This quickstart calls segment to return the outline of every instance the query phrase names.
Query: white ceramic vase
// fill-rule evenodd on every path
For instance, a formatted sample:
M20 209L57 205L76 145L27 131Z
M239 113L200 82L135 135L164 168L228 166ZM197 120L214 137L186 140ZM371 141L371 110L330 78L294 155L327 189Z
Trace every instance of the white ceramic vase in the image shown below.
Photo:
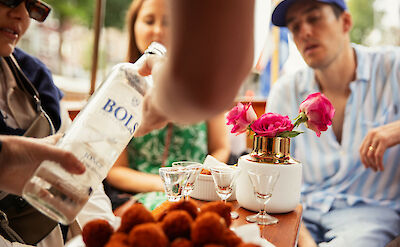
M249 170L255 171L268 170L279 170L280 175L273 191L271 200L267 203L267 213L286 213L294 210L300 202L300 196L302 181L302 164L296 160L290 157L290 138L286 138L276 137L272 138L255 136L253 143L253 150L249 155L245 155L239 158L238 165L241 170L236 182L236 198L240 206L249 210L257 212L262 207L256 199L252 185L247 172Z

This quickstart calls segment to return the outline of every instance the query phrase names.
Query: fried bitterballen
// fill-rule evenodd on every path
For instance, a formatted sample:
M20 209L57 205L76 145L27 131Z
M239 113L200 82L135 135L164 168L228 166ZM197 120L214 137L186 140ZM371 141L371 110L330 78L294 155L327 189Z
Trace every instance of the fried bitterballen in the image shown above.
M193 247L193 243L188 239L184 238L179 238L175 239L171 244L170 247Z
M190 214L193 219L196 219L199 210L197 205L195 201L188 199L190 200L180 200L182 201L172 203L167 210L167 214L168 213L175 210L182 210L186 211ZM160 220L162 220L161 218ZM164 216L165 218L165 215Z
M103 247L108 241L111 235L113 234L114 230L112 226L110 225L108 221L101 219L95 219L85 224L85 225L82 230L82 238L87 247Z
M145 223L136 226L130 231L128 239L130 246L139 247L169 247L169 241L162 229L158 224L154 223Z
M115 232L110 238L106 245L103 247L129 247L128 236L129 235L123 232Z
M230 204L229 203L225 203L221 201L213 201L215 202L210 202L205 204L200 207L200 214L204 213L205 212L214 212L223 217L226 223L227 227L229 227L230 226L232 222L231 215L232 208Z
M224 221L217 213L213 212L206 212L199 215L196 219L192 225L191 236L192 241L195 246L202 246L206 244L223 244L223 234L226 229L226 225Z
M151 222L155 222L155 220L151 212L142 205L144 204L139 203L135 203L128 209L126 211L123 215L121 219L121 224L118 230L118 232L122 232L129 233L134 226L145 223Z
M170 241L172 241L177 238L181 237L190 239L191 226L193 222L192 218L187 211L181 210L174 210L166 215L161 223L161 226Z

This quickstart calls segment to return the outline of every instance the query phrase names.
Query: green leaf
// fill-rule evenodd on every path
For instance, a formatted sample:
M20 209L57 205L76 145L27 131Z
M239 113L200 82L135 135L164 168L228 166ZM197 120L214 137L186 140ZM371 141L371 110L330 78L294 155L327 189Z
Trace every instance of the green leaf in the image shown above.
M279 137L283 137L290 138L295 137L300 134L304 132L298 131L284 131L277 135Z

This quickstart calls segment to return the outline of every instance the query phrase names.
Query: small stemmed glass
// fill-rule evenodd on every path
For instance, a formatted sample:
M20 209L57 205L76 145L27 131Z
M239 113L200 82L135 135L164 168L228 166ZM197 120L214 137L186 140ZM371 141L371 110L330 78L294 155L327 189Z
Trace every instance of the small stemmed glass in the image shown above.
M238 174L240 169L237 167L215 167L217 168L212 168L210 169L213 180L215 185L216 191L218 195L225 204L227 200L231 195L232 195L234 183ZM237 212L233 211L231 213L231 218L236 220L239 216Z
M168 200L173 202L178 201L180 200L183 195L183 192L186 186L188 178L189 178L190 174L189 170L186 170L179 167L161 167L163 168L159 168L159 173L163 183L166 194Z
M279 220L276 218L267 214L266 210L266 206L270 199L271 199L273 190L276 183L279 177L279 171L277 170L264 171L260 172L250 171L249 169L248 174L254 189L254 193L258 201L264 205L260 210L258 214L247 216L246 219L249 222L257 222L258 225L268 225L277 223Z
M181 168L186 170L189 172L189 176L185 187L183 191L183 195L184 199L188 200L189 198L190 193L193 191L195 183L202 169L203 165L197 162L189 161L177 161L179 162L174 162L172 163L172 167Z

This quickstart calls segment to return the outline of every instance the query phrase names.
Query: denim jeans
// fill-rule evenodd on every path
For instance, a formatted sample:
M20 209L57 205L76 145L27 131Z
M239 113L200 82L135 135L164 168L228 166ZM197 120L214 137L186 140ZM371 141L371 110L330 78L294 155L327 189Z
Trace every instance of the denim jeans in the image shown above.
M342 208L335 207L327 213L323 213L318 210L312 209L308 209L303 211L303 221L313 237L320 247L345 247L349 246L354 247L383 247L394 238L400 234L400 217L397 212L389 208L377 206L369 206L365 204L359 204L354 206Z

